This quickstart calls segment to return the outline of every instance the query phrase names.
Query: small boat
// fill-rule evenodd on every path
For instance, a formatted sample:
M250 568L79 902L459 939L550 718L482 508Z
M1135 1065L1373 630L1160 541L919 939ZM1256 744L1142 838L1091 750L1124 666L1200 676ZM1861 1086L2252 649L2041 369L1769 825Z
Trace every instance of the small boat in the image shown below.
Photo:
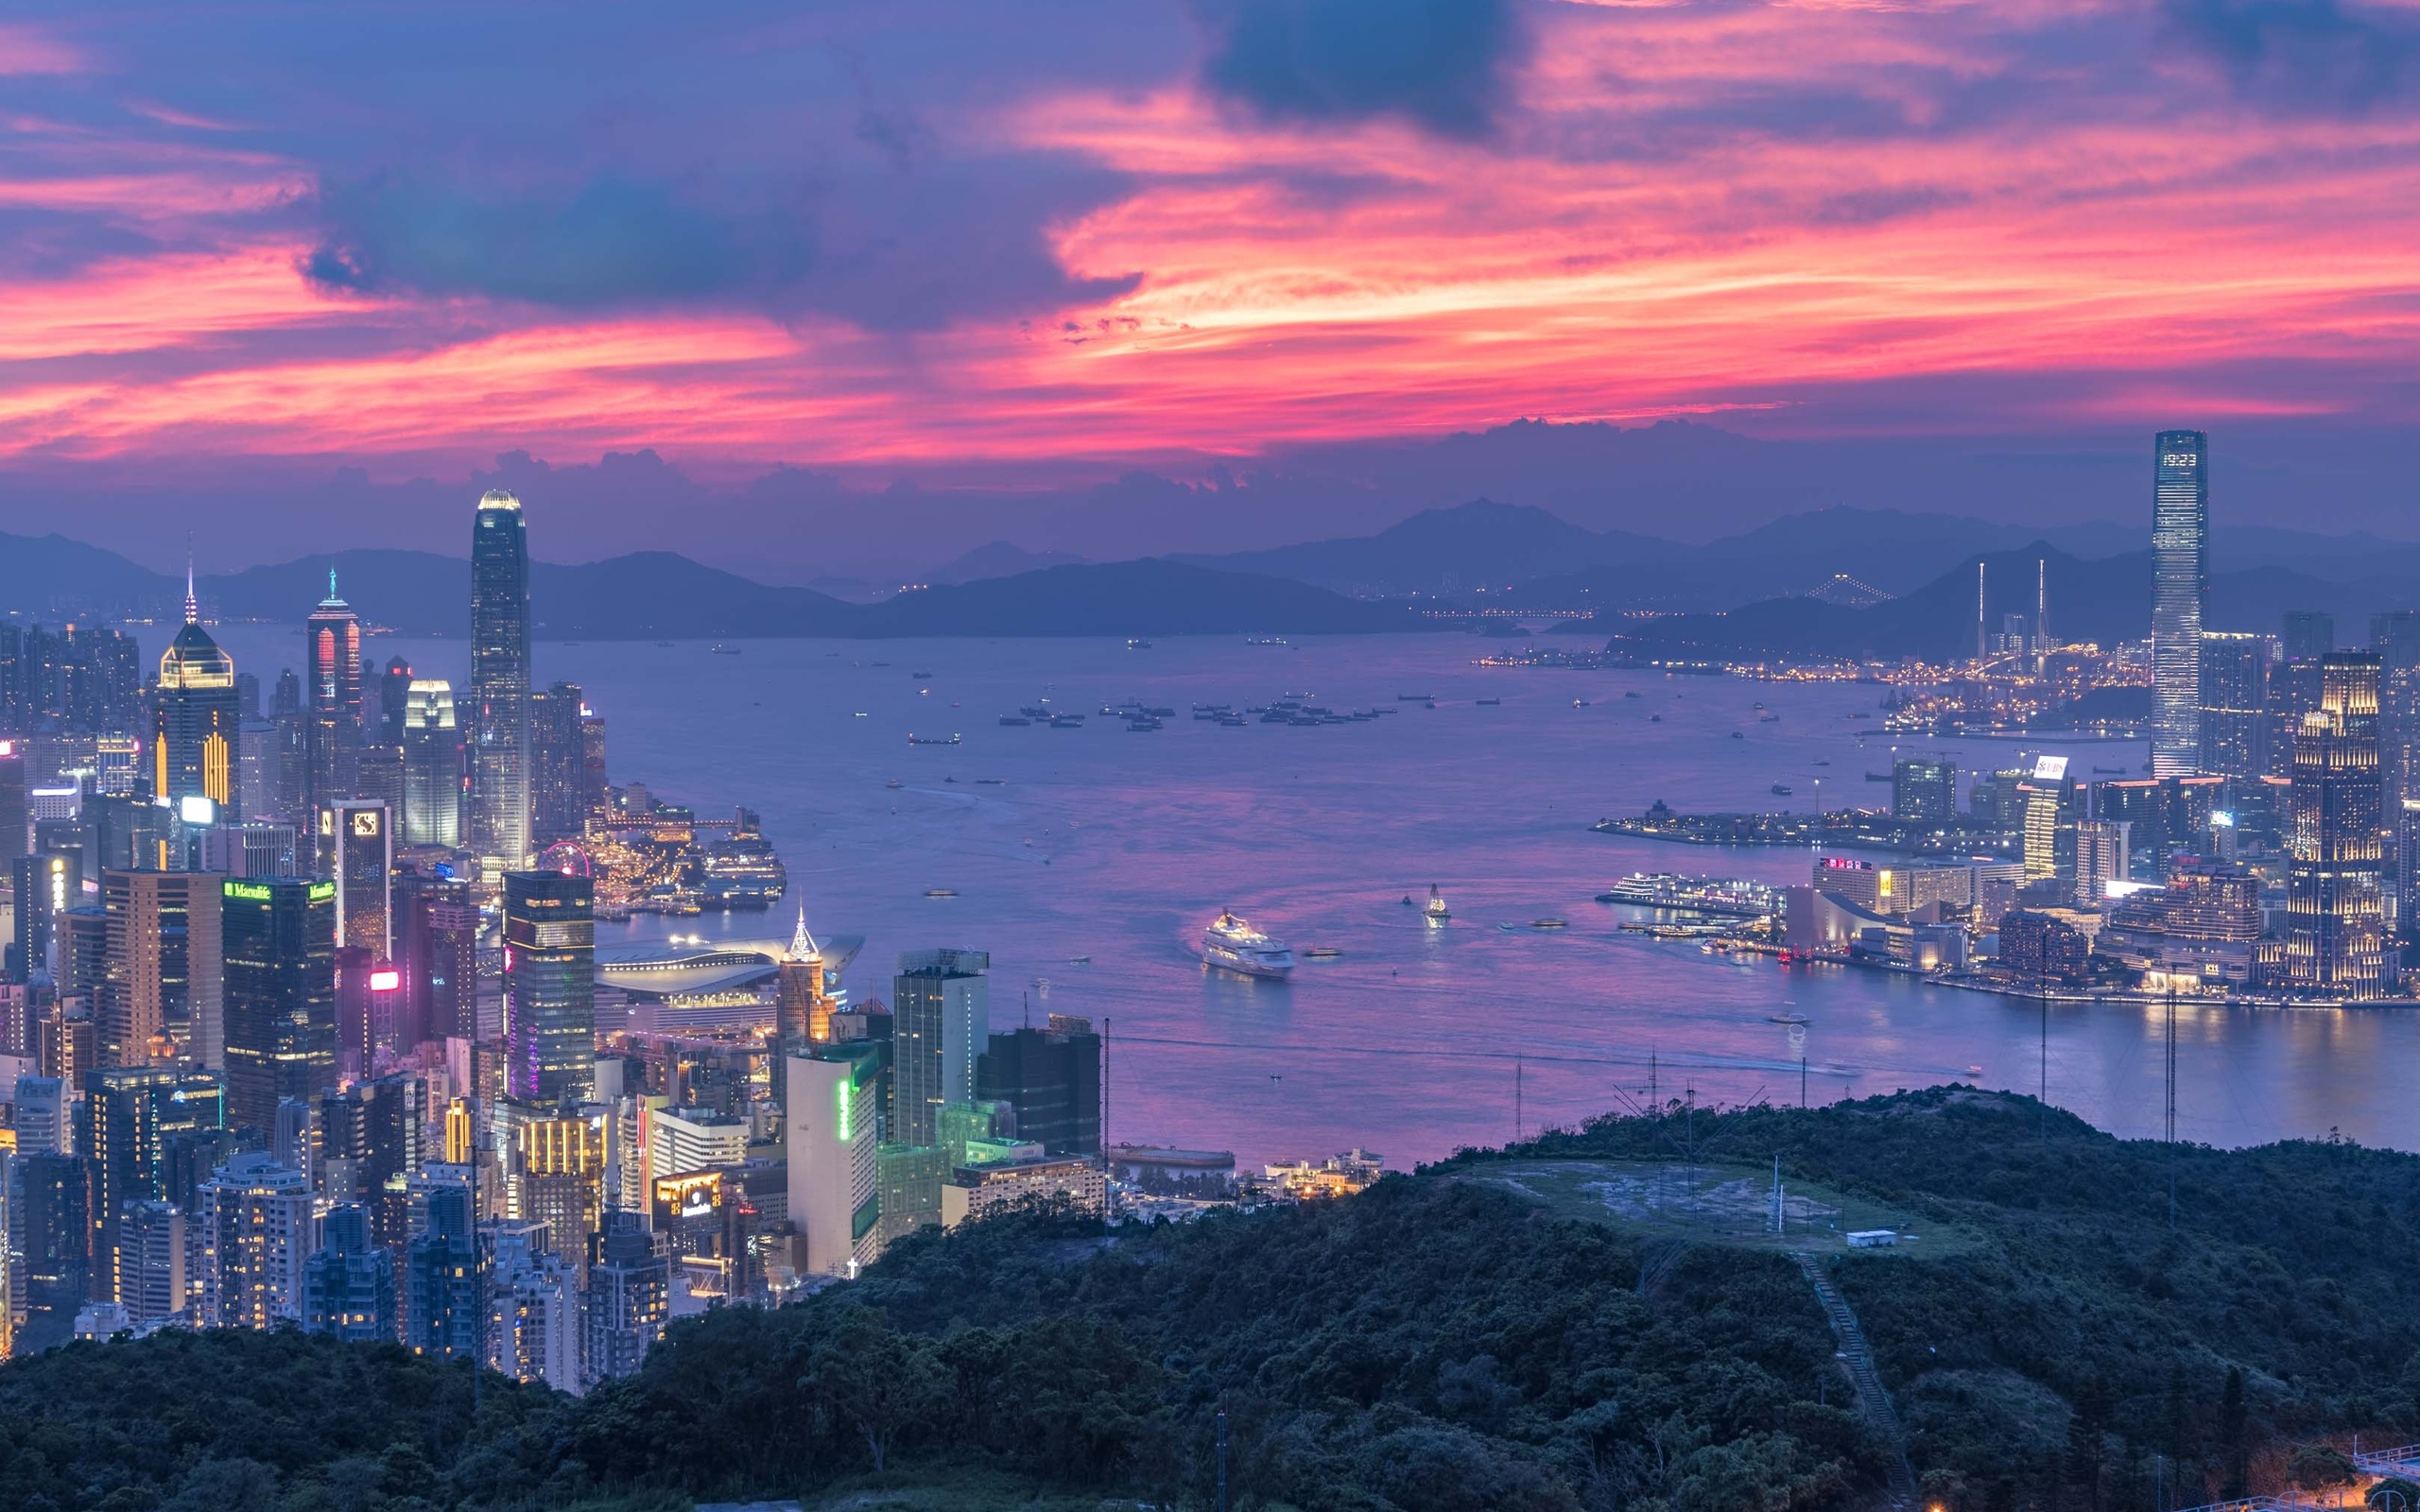
M1401 904L1408 907L1414 906L1414 900L1409 895L1405 895L1400 901Z
M742 654L741 648L717 644L711 647L710 654L717 655L734 656Z
M1641 696L1634 691L1628 691L1623 694L1624 699L1638 699Z
M1735 730L1730 733L1730 738L1737 740L1744 740L1744 736L1743 732Z
M1080 954L1069 958L1069 965L1088 966L1091 962L1092 957L1088 954Z
M1226 715L1219 718L1218 722L1222 728L1246 728L1249 722L1241 715Z
M1573 699L1573 707L1578 708L1584 708L1589 706L1589 701L1585 699L1578 698Z
M996 778L975 779L977 785L1004 785L1004 780Z
M1813 765L1820 766L1828 766L1832 764L1826 759L1820 759L1812 763Z
M1983 1069L1979 1064L1970 1065L1965 1068L1966 1074L1971 1075L1979 1076L1983 1074Z
M1869 771L1864 774L1864 780L1871 782L1888 782L1893 781L1893 776L1888 773L1879 773Z
M1477 706L1489 707L1500 706L1502 702L1500 697L1493 697L1489 698L1480 698L1476 700Z
M1530 921L1530 927L1533 930L1560 930L1567 927L1567 920L1560 918L1542 918Z
M1762 701L1754 701L1752 706L1754 711L1764 711L1767 707Z
M659 647L669 647L673 646L675 643L667 640L664 640L654 643Z
M1424 911L1427 923L1432 927L1441 927L1450 919L1451 915L1437 885L1432 884L1429 897Z
M1662 714L1651 714L1651 722L1662 722Z
M1758 715L1758 722L1778 722L1780 717L1777 713L1766 713Z
M1152 643L1147 639L1139 638L1129 638L1126 642L1127 648L1132 650L1152 649Z
M908 738L908 743L911 746L954 746L961 743L962 736L957 732L946 738L937 737L925 737L910 733Z
M1339 949L1330 947L1312 947L1305 950L1304 954L1306 959L1322 961L1339 959L1341 954Z
M1766 1016L1769 1022L1798 1026L1803 1026L1812 1022L1807 1016L1793 1011L1788 1013Z
M1499 931L1507 933L1514 933L1520 931L1521 925L1507 921L1497 924Z
M998 724L1003 727L1029 727L1033 722L1030 718L1019 715L1005 715L1000 717Z
M923 895L929 899L939 899L953 898L959 895L954 888L927 888Z
M903 785L902 781L897 779L890 779L884 785L890 789L900 789Z
M1433 702L1434 696L1429 694L1397 694L1396 702Z
M1786 797L1791 796L1793 791L1790 786L1779 782L1772 784L1770 791L1775 796Z
M911 678L916 680L929 680L935 676L932 672L924 670L911 671Z

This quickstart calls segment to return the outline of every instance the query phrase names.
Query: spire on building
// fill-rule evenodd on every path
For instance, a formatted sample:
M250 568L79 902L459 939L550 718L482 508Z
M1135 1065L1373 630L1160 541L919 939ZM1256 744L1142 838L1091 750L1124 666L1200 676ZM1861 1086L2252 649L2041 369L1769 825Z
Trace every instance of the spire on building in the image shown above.
M820 950L807 928L804 911L802 904L799 913L797 928L788 951L788 957L795 962L821 961Z
M187 589L183 603L185 625L199 625L199 615L194 565L190 538L188 547Z

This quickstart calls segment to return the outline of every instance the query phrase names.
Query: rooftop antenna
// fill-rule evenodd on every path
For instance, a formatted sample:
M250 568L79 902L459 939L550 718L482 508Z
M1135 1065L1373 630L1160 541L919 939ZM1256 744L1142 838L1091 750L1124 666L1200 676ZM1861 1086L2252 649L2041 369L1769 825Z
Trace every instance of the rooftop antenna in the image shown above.
M2035 674L2038 678L2047 672L2047 657L2049 646L2047 621L2047 558L2038 559Z
M192 541L190 534L187 541L188 552L187 588L183 603L185 624L190 626L199 624L199 616Z

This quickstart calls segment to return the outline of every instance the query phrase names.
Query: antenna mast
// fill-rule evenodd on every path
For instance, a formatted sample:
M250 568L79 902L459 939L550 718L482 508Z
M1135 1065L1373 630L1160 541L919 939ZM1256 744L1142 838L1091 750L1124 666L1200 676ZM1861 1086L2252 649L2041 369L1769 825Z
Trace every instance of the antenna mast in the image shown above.
M1986 660L1987 648L1985 608L1985 562L1979 558L1978 563L1976 628L1977 632L1977 660L1979 663Z

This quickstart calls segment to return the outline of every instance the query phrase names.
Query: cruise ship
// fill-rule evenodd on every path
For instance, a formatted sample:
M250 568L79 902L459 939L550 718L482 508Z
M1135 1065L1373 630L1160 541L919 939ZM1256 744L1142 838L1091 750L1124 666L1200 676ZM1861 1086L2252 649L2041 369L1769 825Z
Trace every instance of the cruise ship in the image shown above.
M1689 876L1674 873L1634 873L1614 884L1608 891L1597 896L1597 902L1722 917L1754 918L1780 914L1785 906L1783 893L1777 888L1751 881Z
M1254 977L1282 980L1288 978L1296 963L1287 944L1261 933L1229 910L1222 910L1220 917L1204 933L1201 954L1205 966Z
M745 822L729 836L708 847L700 870L701 901L703 907L727 911L767 909L782 896L786 885L786 871L775 851L753 824Z

